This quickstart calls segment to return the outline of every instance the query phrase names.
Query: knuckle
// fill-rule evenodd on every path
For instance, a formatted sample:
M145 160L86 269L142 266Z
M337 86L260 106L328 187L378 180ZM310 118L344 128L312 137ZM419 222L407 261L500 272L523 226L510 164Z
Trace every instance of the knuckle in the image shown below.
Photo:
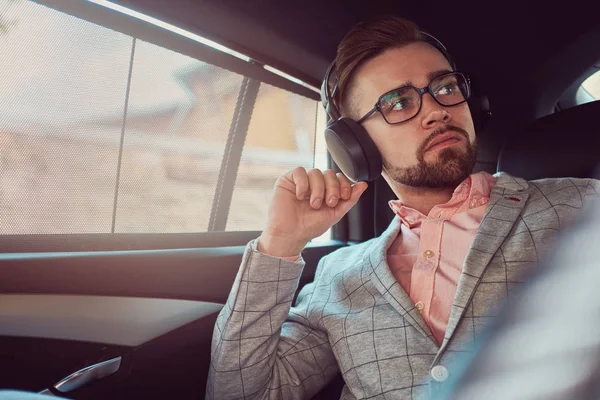
M309 190L308 185L297 185L296 187L296 191L298 195L306 194Z
M316 175L316 174L311 176L310 183L311 186L325 186L325 178L321 175Z
M279 176L276 180L273 186L276 187L278 187L284 185L289 182L290 182L290 179L287 179L286 176Z
M312 168L307 171L308 175L315 176L322 176L323 174L319 169L315 168Z
M348 184L350 184L349 183L346 177L343 173L337 173L336 175L338 179L341 183Z
M330 190L332 192L339 192L340 188L340 184L339 186L338 182L330 182L332 183L328 185L328 190Z
M303 179L307 176L307 172L304 167L297 167L291 171L291 176L292 176L294 180L301 180Z

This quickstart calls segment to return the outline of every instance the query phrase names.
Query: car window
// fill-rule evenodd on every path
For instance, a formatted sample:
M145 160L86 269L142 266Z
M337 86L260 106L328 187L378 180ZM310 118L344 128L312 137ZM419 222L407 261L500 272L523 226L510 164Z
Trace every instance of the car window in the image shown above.
M585 80L582 85L582 89L586 91L594 100L600 100L600 71L597 71Z
M324 168L326 161L324 143L315 136L324 116L315 100L131 36L30 1L13 0L0 10L0 163L0 234L159 233L260 230L264 224L269 199L276 177L296 166Z

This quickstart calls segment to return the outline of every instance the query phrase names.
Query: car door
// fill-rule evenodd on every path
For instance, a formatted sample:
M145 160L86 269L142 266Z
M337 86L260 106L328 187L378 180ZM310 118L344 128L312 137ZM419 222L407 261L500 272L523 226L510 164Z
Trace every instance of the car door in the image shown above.
M210 361L210 346L214 323L235 278L246 244L260 234L266 215L270 193L277 177L294 166L327 168L327 157L319 132L324 122L316 89L271 72L248 57L172 25L123 8L108 8L88 2L16 0L4 13L2 20L13 21L0 37L0 53L10 55L0 76L0 148L2 165L0 215L0 388L28 390L79 399L112 398L203 398ZM345 220L310 245L303 253L306 264L299 287L311 280L320 257L363 236L360 229L352 234Z

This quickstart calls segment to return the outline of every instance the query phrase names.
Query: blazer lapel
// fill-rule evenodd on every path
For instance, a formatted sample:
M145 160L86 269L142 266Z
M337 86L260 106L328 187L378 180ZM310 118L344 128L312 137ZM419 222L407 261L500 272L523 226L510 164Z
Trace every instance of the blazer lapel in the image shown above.
M387 250L400 233L401 220L397 217L395 217L387 229L380 237L375 240L373 245L365 253L365 257L364 262L373 269L370 275L372 281L379 291L394 309L414 327L425 336L429 337L434 342L433 335L416 307L408 295L397 281L391 272L386 259Z
M525 180L513 177L505 173L501 173L496 176L496 183L492 190L489 204L463 265L463 270L457 286L457 290L449 319L445 337L440 350L443 351L449 340L452 336L474 293L485 270L519 218L530 194L525 192L529 185Z

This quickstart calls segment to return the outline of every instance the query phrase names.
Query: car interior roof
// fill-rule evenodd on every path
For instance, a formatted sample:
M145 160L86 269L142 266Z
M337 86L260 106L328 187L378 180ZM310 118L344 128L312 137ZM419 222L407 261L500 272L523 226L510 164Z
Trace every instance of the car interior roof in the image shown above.
M337 44L349 28L358 21L385 15L398 15L415 20L422 29L434 35L446 45L460 69L472 76L473 93L489 97L494 117L489 127L478 130L479 161L482 168L494 173L502 145L516 130L545 115L552 113L561 95L600 59L600 48L594 44L600 42L600 23L589 2L578 0L569 2L568 7L558 7L539 1L480 2L475 0L447 2L404 2L343 0L288 2L269 0L244 1L234 0L172 0L168 2L157 0L114 0L119 4L161 19L246 54L260 63L267 64L294 76L315 87L319 87L327 67L335 55Z
M569 7L556 7L537 1L488 2L468 1L440 2L394 2L374 0L368 2L335 0L323 1L282 2L274 0L243 1L235 0L206 0L202 1L180 0L163 1L131 0L116 0L120 4L153 15L247 53L258 60L278 67L287 72L293 72L318 87L328 62L334 57L338 42L352 25L359 21L377 16L393 14L413 19L425 30L437 36L448 47L461 68L478 75L486 75L490 81L493 75L512 75L536 70L547 60L581 35L598 25L598 18L591 12L591 4L583 2L569 2ZM269 42L260 42L261 32L269 32ZM294 50L309 56L296 61ZM276 42L287 44L289 51L279 46L272 46Z

